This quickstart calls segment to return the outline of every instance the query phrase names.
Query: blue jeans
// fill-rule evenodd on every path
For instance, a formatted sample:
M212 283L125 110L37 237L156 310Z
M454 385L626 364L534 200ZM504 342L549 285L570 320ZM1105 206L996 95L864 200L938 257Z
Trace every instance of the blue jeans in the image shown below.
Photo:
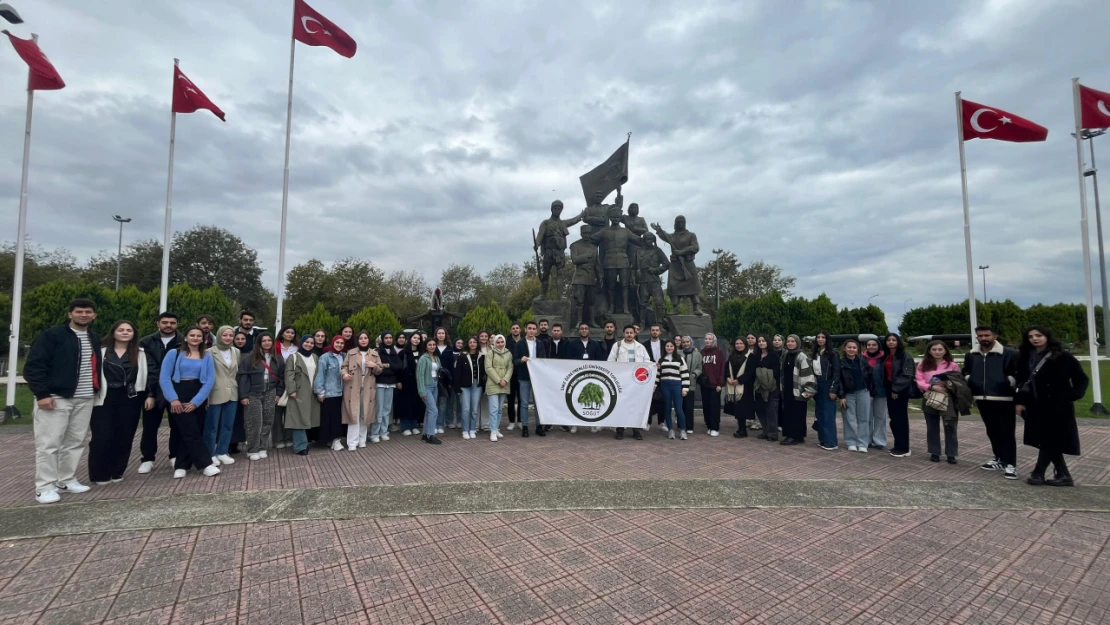
M380 386L376 388L375 402L376 400L376 421L370 426L370 434L371 438L380 437L388 434L389 418L393 402L395 387L391 386L383 387Z
M869 430L871 437L871 443L879 447L885 447L887 443L888 410L886 397L871 397Z
M532 399L532 389L530 380L519 380L519 390L518 395L520 399L520 407L519 420L523 427L527 428L528 424L529 410L528 406ZM537 416L537 426L539 425Z
M474 386L467 388L462 388L461 402L459 414L463 431L476 432L478 429L478 414L479 404L482 388L478 386Z
M686 429L686 422L683 407L682 387L681 382L673 380L665 380L660 382L660 389L664 402L664 408L663 412L668 430L674 430L671 413L673 408L677 419L678 427L681 431Z
M817 393L815 397L815 408L818 438L820 445L828 447L837 446L836 401L829 398L830 380L819 379L817 383Z
M489 420L490 432L496 432L499 430L500 421L503 413L508 404L509 394L493 394L488 396L488 404L490 415Z
M300 429L288 430L292 433L293 445L293 451L298 452L303 451L308 449L308 439L306 430Z
M846 395L845 399L847 407L841 410L843 421L844 438L847 445L866 449L871 441L870 423L871 419L870 411L872 399L868 390L864 389Z
M238 402L231 401L216 405L209 404L204 424L203 439L205 444L212 456L227 454L232 435Z
M456 421L456 397L453 392L448 392L437 397L437 422L436 427L442 429Z
M438 405L438 384L433 384L426 387L426 394L424 398L425 412L423 433L427 436L434 436L436 433L438 414L437 403Z

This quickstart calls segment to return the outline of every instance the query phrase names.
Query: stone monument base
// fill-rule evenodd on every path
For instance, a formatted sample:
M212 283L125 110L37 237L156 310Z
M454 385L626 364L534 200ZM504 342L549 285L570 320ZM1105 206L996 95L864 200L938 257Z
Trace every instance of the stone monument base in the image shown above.
M704 339L704 335L713 331L713 325L711 316L707 314L702 316L692 315L679 315L671 314L666 319L666 326L670 332L684 336L687 335L691 336L697 344L699 339ZM726 343L730 339L726 338L718 341Z
M562 324L564 332L564 336L568 336L568 325L572 322L570 318L570 303L568 299L547 300L539 299L533 300L532 309L534 317L537 322L541 319L548 319L551 324L558 323Z

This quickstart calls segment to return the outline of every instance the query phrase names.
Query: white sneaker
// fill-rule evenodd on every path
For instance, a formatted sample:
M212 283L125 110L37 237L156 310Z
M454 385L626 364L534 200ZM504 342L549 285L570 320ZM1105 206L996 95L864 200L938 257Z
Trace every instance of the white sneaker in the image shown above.
M491 442L496 442L498 439L498 433L494 431L490 433L490 438Z
M188 472L184 469L176 469L173 474L173 479L181 479L185 477Z
M412 431L412 430L407 429L402 432L403 437L404 436L411 436L413 432Z
M1007 464L1008 465L1004 465L1004 479L1016 480L1018 478L1015 466Z
M83 484L76 480L58 486L57 490L61 492L72 493L84 493L89 491L92 488Z
M380 437L376 436L372 437L371 437L370 441L372 444L376 444L380 443L381 439Z
M515 424L516 423L510 422L507 427L507 430L511 431L514 430Z
M174 457L170 457L169 460L169 462L171 466L175 466L176 460L176 458Z
M578 429L577 426L572 426L570 429L570 433L575 434L573 433L577 433Z
M596 433L600 432L601 428L597 426L591 426L590 429L591 433Z
M719 435L719 431L715 430L713 430L709 432L709 436L714 437L720 436Z
M259 450L258 455L259 455L261 459L265 459L268 457L267 450L264 449L260 451Z
M211 464L218 466L221 464L218 456L212 456L211 459Z
M437 428L436 430L436 434L444 434L445 432L446 431L442 428Z
M222 471L215 465L210 465L203 470L203 474L210 477L218 475Z
M257 453L253 453L248 455L248 459L251 461L256 461L261 460L261 456Z
M278 442L275 446L276 449L282 449L286 447L287 446L285 442Z
M680 434L680 439L683 440L688 440L687 432L683 431Z
M857 451L861 453L868 453L868 448L865 446L861 446L857 448Z
M353 452L357 451L357 450L359 446L357 445L348 445L348 451Z
M151 472L153 468L153 461L144 461L139 465L137 472L140 474L147 474Z
M462 438L469 441L470 437L469 431L463 431L462 434Z
M388 434L384 434L379 438L383 441L388 441L391 439L390 438Z
M219 455L217 457L221 465L231 465L235 463L234 458L227 454Z
M857 446L853 445L849 445L848 447L848 451L852 452L856 452L858 450Z
M331 447L333 451L339 451L343 450L343 446L342 441L341 443L339 439L335 439L332 444L332 447Z
M695 430L689 429L685 431L687 432L685 433L689 434L693 434Z
M108 481L94 481L93 483L96 485L100 486L104 486L108 485L112 482L110 480Z
M361 441L358 445L358 448L365 448L367 445L365 441Z
M667 432L671 431L670 430L664 423L660 423L659 426L660 431Z
M36 501L41 504L47 504L59 502L60 497L56 489L48 489L36 495Z

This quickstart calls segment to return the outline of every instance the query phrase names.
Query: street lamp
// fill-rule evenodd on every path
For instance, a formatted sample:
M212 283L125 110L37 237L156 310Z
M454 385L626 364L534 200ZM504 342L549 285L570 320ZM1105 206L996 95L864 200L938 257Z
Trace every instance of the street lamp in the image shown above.
M912 300L912 298L908 298L903 302L904 306L904 309L903 318L907 312L907 303Z
M118 292L120 284L120 273L122 253L122 244L123 224L131 222L132 218L125 218L118 215L113 215L113 219L120 224L119 243L117 257L117 270L115 286L115 290Z
M3 17L7 21L13 24L22 24L24 21L15 9L9 3L0 3L0 17Z
M1106 342L1107 355L1110 356L1110 304L1107 286L1107 278L1099 199L1097 172L1093 139L1106 133L1105 129L1083 130L1082 138L1089 141L1091 160L1091 168L1083 173L1085 177L1091 177L1093 181L1096 218L1096 226L1099 255L1099 264L1102 292L1102 298L1104 331L1103 335Z
M871 304L871 300L875 299L874 298L879 296L879 294L875 294L875 295L870 296L868 300L868 306L872 305Z
M984 304L987 303L986 278L986 270L991 267L988 265L981 265L977 267L983 271L983 300Z
M716 255L716 276L715 280L716 286L716 309L720 310L720 256L725 250L718 248L711 251Z

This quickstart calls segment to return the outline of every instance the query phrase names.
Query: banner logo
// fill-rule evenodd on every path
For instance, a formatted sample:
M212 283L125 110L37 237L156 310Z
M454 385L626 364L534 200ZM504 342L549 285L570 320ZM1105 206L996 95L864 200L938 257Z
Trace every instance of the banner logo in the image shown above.
M571 375L564 385L566 405L573 416L582 421L592 423L605 419L613 412L618 402L618 384L611 373L603 369L591 368Z
M647 383L650 378L650 371L645 367L641 366L636 369L634 373L634 378L637 383L641 385Z

